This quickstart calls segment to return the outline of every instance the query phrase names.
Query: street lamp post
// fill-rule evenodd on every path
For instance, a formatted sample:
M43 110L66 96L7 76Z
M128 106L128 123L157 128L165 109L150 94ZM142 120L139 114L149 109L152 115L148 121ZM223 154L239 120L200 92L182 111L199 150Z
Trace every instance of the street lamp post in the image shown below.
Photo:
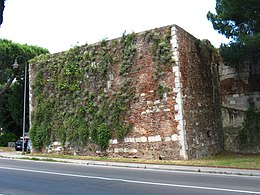
M22 151L23 156L25 153L24 147L25 145L25 125L26 121L25 123L26 113L26 95L27 79L27 64L26 59L22 56L17 56L13 65L14 70L15 69L19 67L19 65L17 61L19 57L21 57L25 59L25 68L24 72L25 70L24 81L24 94L23 109L23 130L22 134L23 138Z
M1 90L0 93L0 97L3 93L4 94L5 91L9 88L16 76L18 67L19 67L19 64L17 63L12 65L13 67L13 73L10 78Z

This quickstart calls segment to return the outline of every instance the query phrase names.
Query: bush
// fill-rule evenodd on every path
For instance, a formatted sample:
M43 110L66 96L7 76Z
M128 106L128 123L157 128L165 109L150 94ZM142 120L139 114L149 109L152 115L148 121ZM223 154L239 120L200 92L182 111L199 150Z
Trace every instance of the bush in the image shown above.
M257 147L259 146L260 132L260 111L258 111L252 108L251 108L246 111L246 116L243 123L243 127L239 133L240 143L243 148L246 146Z
M99 125L97 131L97 143L101 148L101 150L105 150L108 146L109 144L109 140L111 137L110 129L108 127L105 123L103 123Z
M0 147L6 147L8 146L8 142L14 142L19 138L13 133L2 133L0 136Z

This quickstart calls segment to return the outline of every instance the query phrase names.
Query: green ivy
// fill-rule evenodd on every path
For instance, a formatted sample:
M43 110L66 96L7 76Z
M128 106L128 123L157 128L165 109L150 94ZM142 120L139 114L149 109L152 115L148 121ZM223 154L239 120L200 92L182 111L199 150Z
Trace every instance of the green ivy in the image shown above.
M52 104L45 99L41 96L38 96L37 99L38 102L42 102L37 104L35 111L33 114L32 119L34 122L32 127L30 131L30 136L33 141L33 144L34 148L39 149L46 145L49 145L51 141L50 138L51 131L51 127L50 120L51 122L52 108L51 110Z
M121 49L123 62L122 63L119 70L119 75L124 75L124 76L128 75L131 69L132 64L135 56L136 51L135 44L136 39L136 35L133 31L133 33L127 35L124 33L120 41L121 45Z
M93 142L100 146L100 150L105 150L112 136L122 139L131 129L131 125L125 122L126 113L134 96L133 81L129 75L135 56L136 51L135 47L136 37L135 32L128 35L124 34L120 41L112 41L102 40L100 44L90 45L86 45L82 47L77 46L64 53L45 56L42 56L34 60L32 64L35 75L33 85L35 104L32 120L33 125L31 132L33 147L39 149L48 145L52 142L57 140L61 142L64 147L67 141L72 145L86 145ZM107 81L109 78L109 74L119 74L121 80L118 91L109 94L103 89L107 88ZM114 72L110 72L113 66L120 62L118 73Z
M120 40L117 39L110 41L103 39L99 44L87 45L80 47L77 46L64 53L45 56L41 56L33 61L33 69L35 73L33 86L35 99L35 106L33 114L33 127L31 131L32 135L33 147L40 148L46 146L53 141L58 140L62 142L63 146L68 142L73 145L85 145L93 142L100 146L100 150L105 150L108 145L109 141L112 137L122 140L131 129L132 125L126 122L126 117L129 116L129 108L135 94L134 82L131 73L136 56L136 46L137 38L135 33L126 34L124 33ZM171 67L173 63L170 42L170 27L161 32L146 33L144 37L150 46L155 68L154 76L157 79L163 76L163 72ZM120 84L115 88L107 89L107 83L110 74L119 76ZM167 87L160 85L156 91L161 96L169 91Z
M243 123L243 127L240 132L239 135L240 142L241 146L246 147L255 147L259 146L260 134L260 111L258 111L252 108L251 108L247 110L245 114L245 118Z
M97 143L101 148L101 150L103 150L107 148L109 144L109 140L111 137L111 132L107 124L106 123L102 123L98 125L97 130Z
M160 84L157 88L155 92L160 98L163 98L163 94L166 93L167 93L171 90L169 88L165 86Z
M172 67L174 62L172 58L172 52L170 40L171 40L171 27L169 27L165 29L167 30L161 31L146 31L143 35L145 41L150 45L151 45L150 50L151 53L153 58L154 64L155 69L154 76L153 75L155 81L164 76L164 70Z

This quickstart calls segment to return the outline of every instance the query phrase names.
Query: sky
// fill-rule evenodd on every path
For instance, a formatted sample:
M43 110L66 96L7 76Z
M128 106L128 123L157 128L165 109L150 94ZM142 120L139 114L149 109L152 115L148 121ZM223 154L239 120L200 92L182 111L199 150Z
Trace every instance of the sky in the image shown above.
M208 39L216 48L222 43L227 43L228 41L225 37L213 29L211 22L207 20L206 15L208 11L215 12L215 8L216 0L72 0L6 0L4 14L4 20L0 30L0 38L11 40L17 43L32 45L36 45L47 49L52 53L64 51L77 45L89 44L97 42L103 39L109 39L121 37L123 33L139 32L172 24L176 24L190 33L197 38L202 39Z

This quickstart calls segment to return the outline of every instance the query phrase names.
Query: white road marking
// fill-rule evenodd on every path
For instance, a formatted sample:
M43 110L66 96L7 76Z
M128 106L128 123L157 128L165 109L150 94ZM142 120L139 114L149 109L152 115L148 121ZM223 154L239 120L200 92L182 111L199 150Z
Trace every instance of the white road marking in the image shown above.
M176 169L163 169L151 168L143 166L132 167L122 166L116 166L108 164L100 164L98 163L96 164L90 161L88 162L90 163L82 163L76 162L78 163L70 162L63 162L62 160L54 158L55 161L57 161L58 162L47 161L34 161L27 159L22 159L23 160L28 160L28 162L35 163L44 163L57 164L57 163L66 165L79 166L98 167L116 169L124 169L131 170L148 171L152 171L172 173L191 174L200 175L209 175L213 176L230 177L240 177L249 178L260 179L260 176L253 175L249 175L239 174L239 170L238 173L228 173L230 172L224 173L218 173L218 171L214 172L215 171L209 172L205 172L204 173L203 168L200 172L196 170L191 171L187 171L183 169L178 170ZM8 159L3 158L3 159L0 160L6 160L21 161L21 159Z
M170 187L189 188L195 189L210 190L215 191L234 192L239 193L256 194L260 194L260 192L253 191L249 191L232 189L217 188L209 187L197 186L183 185L177 184L159 183L153 182L139 181L123 179L115 178L102 177L92 176L83 175L71 174L55 172L44 171L36 170L25 169L6 167L0 167L0 169L10 170L28 172L37 173L46 174L63 176L74 177L83 178L94 179L110 181L115 181L129 183L141 184L150 185L165 186Z

